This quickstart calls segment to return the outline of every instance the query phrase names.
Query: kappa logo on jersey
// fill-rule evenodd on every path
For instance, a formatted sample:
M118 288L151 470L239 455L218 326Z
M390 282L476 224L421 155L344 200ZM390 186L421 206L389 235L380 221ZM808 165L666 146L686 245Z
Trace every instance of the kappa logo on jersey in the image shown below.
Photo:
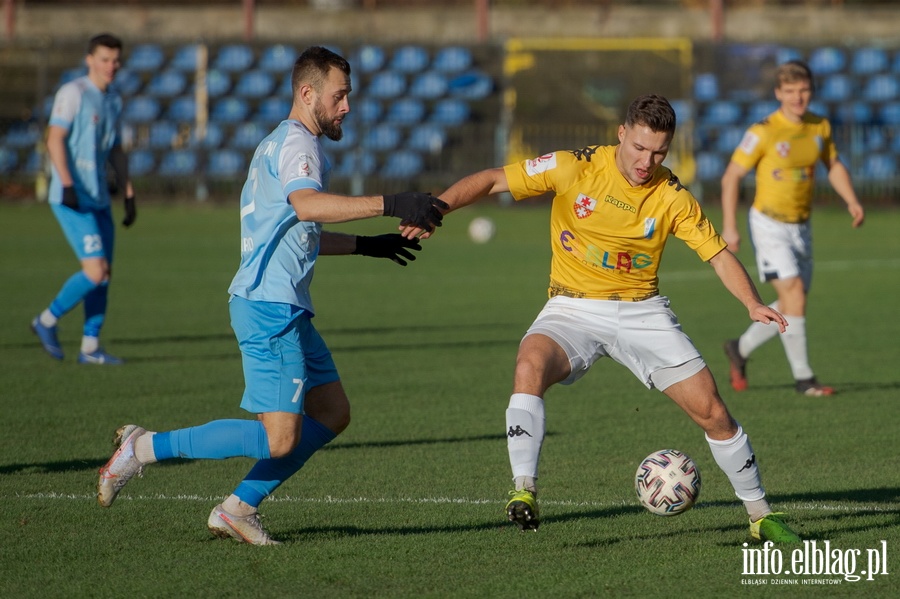
M552 169L557 166L555 153L541 156L533 159L527 160L525 166L527 175L532 176Z
M584 147L578 150L572 150L571 152L577 160L584 160L591 163L592 156L597 152L598 145Z
M309 156L306 154L300 154L298 158L298 176L303 177L308 177L311 172L311 168L309 162Z
M750 154L754 151L760 140L759 136L749 131L748 130L743 137L739 145L740 150L748 154Z
M596 206L597 202L596 200L584 194L579 194L573 206L577 218L582 219L591 216Z
M618 208L632 213L636 213L636 208L633 206L610 195L607 195L603 202L608 203Z
M790 149L790 143L784 141L776 143L775 147L776 151L780 157L785 158L789 155Z
M670 172L670 176L667 182L667 185L675 187L675 191L680 191L684 189L684 185L680 183L680 181L677 176Z

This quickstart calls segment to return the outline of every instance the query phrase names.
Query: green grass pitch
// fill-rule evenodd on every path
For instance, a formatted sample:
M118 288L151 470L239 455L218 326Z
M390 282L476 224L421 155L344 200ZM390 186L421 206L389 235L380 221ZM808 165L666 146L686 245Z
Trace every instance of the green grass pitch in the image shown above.
M110 454L112 431L128 421L161 431L236 416L243 386L239 354L228 321L226 288L239 261L237 205L146 203L133 229L119 231L104 345L129 363L116 369L75 364L82 320L80 307L60 323L67 360L57 364L42 353L27 325L77 265L46 205L0 205L0 278L4 301L0 321L0 597L673 597L791 596L900 597L897 566L900 549L900 453L897 449L900 320L896 312L900 275L900 212L872 209L862 230L852 230L842 209L819 209L815 216L816 270L808 317L811 361L820 378L840 391L832 398L797 397L780 343L772 342L754 355L749 367L751 389L739 395L730 390L721 343L747 326L746 312L693 253L673 238L662 268L661 287L717 377L723 397L752 438L770 499L806 538L840 550L843 559L860 550L857 572L866 568L868 550L885 549L887 573L853 583L840 576L750 576L743 572L748 529L742 507L713 461L700 430L662 394L647 390L622 367L605 360L573 387L554 387L547 396L548 431L541 463L541 530L527 535L505 522L502 507L510 484L503 422L518 340L545 301L548 274L547 207L474 206L452 215L409 267L354 256L321 258L313 287L317 326L332 349L353 406L353 424L263 505L264 525L284 546L257 548L213 539L205 529L207 514L234 487L252 463L248 460L173 462L150 466L107 511L95 504L96 472ZM677 447L696 459L704 478L698 506L675 519L654 516L640 507L632 489L635 467L651 450ZM478 246L467 240L466 225L476 214L494 217L499 229L493 242ZM391 231L396 221L379 219L339 227L359 234ZM748 243L739 256L751 265Z

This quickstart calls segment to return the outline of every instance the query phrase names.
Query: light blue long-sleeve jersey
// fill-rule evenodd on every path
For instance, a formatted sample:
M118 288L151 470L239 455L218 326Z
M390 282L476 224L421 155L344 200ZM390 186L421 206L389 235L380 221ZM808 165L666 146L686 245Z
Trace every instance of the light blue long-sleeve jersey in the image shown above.
M297 120L284 120L260 143L251 161L247 179L242 190L240 207L241 227L241 259L239 268L229 288L229 293L253 301L265 301L291 304L313 313L309 289L319 249L321 223L300 221L288 199L289 194L299 189L314 189L320 191L327 189L331 168L316 137Z
M123 104L121 96L111 88L101 91L86 75L63 85L56 94L48 125L64 128L68 133L66 140L68 165L81 208L101 209L110 206L110 196L107 182L106 167L111 149L120 143L121 119ZM62 200L62 186L55 168L52 172L48 200L57 205Z

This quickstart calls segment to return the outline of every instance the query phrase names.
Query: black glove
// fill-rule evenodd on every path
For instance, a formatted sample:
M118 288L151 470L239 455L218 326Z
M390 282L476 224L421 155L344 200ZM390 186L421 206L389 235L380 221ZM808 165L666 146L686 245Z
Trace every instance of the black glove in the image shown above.
M136 221L136 214L135 195L125 197L124 201L125 215L122 223L125 227L129 227Z
M441 225L443 215L441 209L448 210L449 206L444 202L427 193L415 192L403 192L384 196L384 215L400 218L403 224L409 224L431 232L436 227Z
M377 236L356 236L356 249L351 253L358 255L390 259L403 267L408 263L404 260L414 261L417 257L407 250L421 251L421 246L418 239L408 239L399 234L385 234Z
M79 207L79 201L74 186L66 186L62 188L62 205L77 211Z

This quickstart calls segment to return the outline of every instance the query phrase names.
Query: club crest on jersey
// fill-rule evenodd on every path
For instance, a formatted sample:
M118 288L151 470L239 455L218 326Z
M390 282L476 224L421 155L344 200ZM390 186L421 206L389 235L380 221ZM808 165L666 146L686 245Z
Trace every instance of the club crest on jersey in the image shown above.
M533 159L527 160L525 166L526 172L530 177L556 167L556 157L555 153L541 156Z
M787 157L790 151L790 146L789 142L778 142L775 146L777 152L780 157L785 158Z
M591 216L598 201L584 194L579 194L574 203L574 210L577 218L582 219Z
M301 154L298 158L298 175L301 177L308 177L311 172L311 168L309 162L309 156L306 154Z

